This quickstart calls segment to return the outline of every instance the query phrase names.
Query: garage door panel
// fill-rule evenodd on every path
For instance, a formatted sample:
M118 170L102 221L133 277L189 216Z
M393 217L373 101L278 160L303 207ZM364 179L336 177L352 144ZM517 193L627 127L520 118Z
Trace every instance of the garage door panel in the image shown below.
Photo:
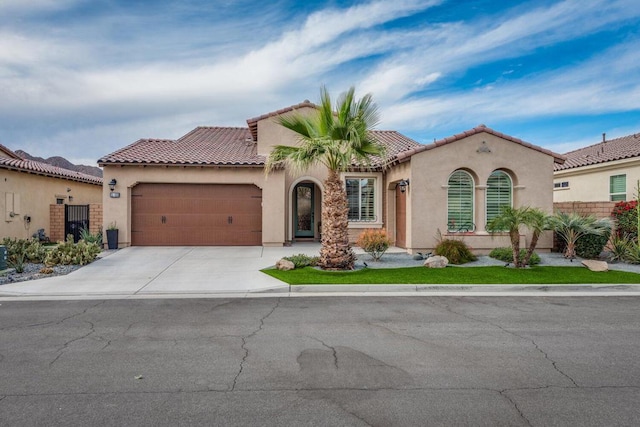
M253 185L187 184L140 184L132 189L132 245L163 245L262 245L262 221L261 190Z

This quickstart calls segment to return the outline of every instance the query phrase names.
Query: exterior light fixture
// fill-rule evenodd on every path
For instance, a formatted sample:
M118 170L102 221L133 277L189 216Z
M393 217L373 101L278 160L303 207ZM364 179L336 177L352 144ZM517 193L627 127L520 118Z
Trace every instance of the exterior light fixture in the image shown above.
M397 185L400 189L401 193L405 193L407 188L409 185L409 179L402 179Z
M117 181L114 177L109 183L109 187L112 192L115 190L115 187L117 183Z

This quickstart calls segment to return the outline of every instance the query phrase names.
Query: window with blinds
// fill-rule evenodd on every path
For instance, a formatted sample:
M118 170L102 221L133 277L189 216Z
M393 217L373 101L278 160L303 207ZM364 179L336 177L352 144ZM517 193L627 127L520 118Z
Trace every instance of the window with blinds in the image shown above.
M447 205L448 211L448 231L455 232L460 232L473 231L475 228L473 221L474 215L474 183L472 178L467 172L459 170L454 172L450 177L448 183Z
M620 175L610 176L610 201L626 201L626 174L622 174Z
M375 208L375 178L346 178L346 187L348 206L348 221L376 221Z
M486 219L487 223L500 214L501 208L504 206L512 206L512 181L509 175L503 171L498 170L493 172L487 180L486 199Z

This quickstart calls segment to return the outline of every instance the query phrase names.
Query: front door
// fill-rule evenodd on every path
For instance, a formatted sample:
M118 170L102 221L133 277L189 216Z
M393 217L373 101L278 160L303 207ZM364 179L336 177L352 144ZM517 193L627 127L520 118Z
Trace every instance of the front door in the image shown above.
M296 185L294 192L294 196L295 200L294 205L294 214L293 218L294 224L294 231L295 237L314 237L314 184L305 183Z

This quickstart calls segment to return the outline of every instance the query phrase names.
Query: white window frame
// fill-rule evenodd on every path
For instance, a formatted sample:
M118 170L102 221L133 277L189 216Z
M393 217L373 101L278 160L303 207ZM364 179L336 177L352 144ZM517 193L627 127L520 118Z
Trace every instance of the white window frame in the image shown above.
M618 174L616 175L611 175L609 178L609 201L626 201L627 197L627 191L626 174ZM624 191L620 192L613 192L613 178L619 178L622 177L624 181ZM615 197L623 196L624 197L621 199Z
M383 181L381 173L375 172L368 173L369 172L346 172L341 174L341 178L346 192L346 179L374 179L374 221L357 221L349 220L349 228L380 228L383 226L382 211L382 181Z
M448 176L447 183L447 192L446 215L447 222L446 224L447 232L451 233L460 232L460 230L452 229L450 227L450 219L449 198L449 194L452 188L451 183L451 178L457 173L464 173L470 178L471 182L470 188L471 192L471 220L472 228L467 231L470 232L475 232L476 228L475 220L476 208L475 193L476 185L474 177L467 171L463 169L457 169Z
M510 174L503 170L497 169L492 172L487 180L486 188L485 193L485 222L488 223L490 222L492 218L489 218L489 193L491 188L492 188L489 184L489 178L496 173L500 173L505 175L509 180L509 206L513 208L513 189L514 191L513 179Z

